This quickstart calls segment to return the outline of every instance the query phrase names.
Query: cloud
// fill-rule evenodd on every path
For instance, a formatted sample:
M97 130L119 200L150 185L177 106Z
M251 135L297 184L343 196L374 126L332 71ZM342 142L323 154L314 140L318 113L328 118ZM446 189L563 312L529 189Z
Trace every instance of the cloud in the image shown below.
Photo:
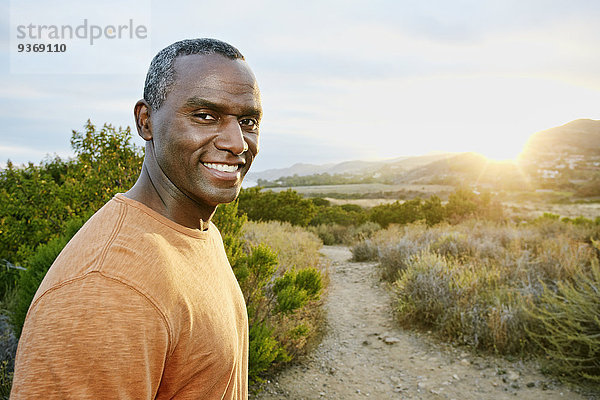
M458 151L484 151L510 140L516 149L528 134L581 117L600 119L600 111L594 109L600 102L600 58L596 57L600 42L600 2L547 0L481 2L473 0L442 1L335 0L294 3L277 1L229 2L172 0L166 3L151 1L152 53L179 39L194 37L218 37L239 47L256 73L262 91L265 113L262 129L263 147L255 168L285 166L295 163L422 154L435 150ZM140 98L146 70L151 58L147 56L133 74L47 75L16 75L0 69L0 119L2 123L0 160L8 158L11 150L31 148L31 160L36 161L43 150L69 152L70 130L80 128L89 117L96 124L132 125L132 105ZM7 5L0 5L0 16L0 31L8 34ZM105 53L106 63L121 56L118 50ZM5 54L0 61L9 62Z

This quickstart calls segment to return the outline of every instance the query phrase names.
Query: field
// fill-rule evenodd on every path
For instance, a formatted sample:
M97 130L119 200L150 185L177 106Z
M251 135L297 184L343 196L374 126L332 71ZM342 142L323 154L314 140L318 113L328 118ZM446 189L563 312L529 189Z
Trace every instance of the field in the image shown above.
M600 203L583 203L563 204L557 203L535 202L524 201L522 202L503 202L506 210L512 214L517 214L526 218L535 218L545 213L550 213L559 215L562 217L567 217L571 218L581 216L592 220L600 216Z
M303 186L287 188L272 188L266 189L276 192L292 189L306 197L324 197L334 205L353 204L368 208L383 204L389 204L399 199L403 200L417 197L426 198L436 195L444 200L456 188L445 185L431 185L397 184L393 185L379 184L350 184L342 185ZM548 193L525 192L503 193L499 198L508 216L524 219L531 219L549 213L571 218L581 216L593 220L600 215L600 202L578 203L552 202L552 198L561 193L549 191Z
M334 195L352 195L358 197L370 195L383 194L401 193L412 194L412 198L416 195L423 197L428 197L434 194L442 195L447 194L453 191L454 187L446 185L423 185L401 184L392 184L394 185L376 183L370 184L358 184L336 185L306 186L272 188L268 189L277 192L292 189L305 196L325 196L338 197Z

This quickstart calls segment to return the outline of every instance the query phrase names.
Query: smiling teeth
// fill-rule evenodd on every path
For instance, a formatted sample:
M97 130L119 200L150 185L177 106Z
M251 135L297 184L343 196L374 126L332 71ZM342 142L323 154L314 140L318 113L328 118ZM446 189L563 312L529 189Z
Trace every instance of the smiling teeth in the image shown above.
M220 171L225 172L236 172L238 169L238 165L217 164L215 163L203 163L206 167Z

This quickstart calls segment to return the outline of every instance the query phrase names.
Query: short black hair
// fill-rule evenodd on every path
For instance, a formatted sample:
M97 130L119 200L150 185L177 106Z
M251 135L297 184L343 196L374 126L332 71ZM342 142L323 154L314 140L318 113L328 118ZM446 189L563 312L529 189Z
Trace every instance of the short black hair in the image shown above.
M188 39L176 42L158 52L151 62L146 78L144 89L143 96L153 110L158 110L166 98L169 90L175 81L174 63L176 58L183 55L202 54L219 54L233 60L239 59L244 60L244 57L239 50L227 43L216 39L208 38L200 38L196 39Z

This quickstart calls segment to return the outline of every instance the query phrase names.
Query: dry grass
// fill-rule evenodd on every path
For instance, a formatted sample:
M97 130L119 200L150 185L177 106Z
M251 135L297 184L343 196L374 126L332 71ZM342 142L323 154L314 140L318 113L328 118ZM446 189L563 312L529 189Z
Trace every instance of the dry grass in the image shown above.
M320 268L321 264L321 257L318 250L323 246L321 240L314 234L302 228L294 226L288 223L276 221L264 222L258 222L248 221L244 226L244 238L253 245L257 245L263 243L275 250L278 255L279 263L279 274L293 268L301 269L313 267Z
M357 194L395 192L415 192L422 193L426 198L434 194L445 193L449 193L454 190L454 186L442 185L429 185L425 184L421 185L407 184L394 184L372 183L370 184L356 184L334 185L306 186L297 186L291 188L297 192L304 195L309 195L333 193L340 194ZM276 192L283 191L290 188L283 188L268 188Z
M356 254L379 259L382 277L393 284L397 298L398 319L406 326L419 326L436 331L442 338L503 354L525 353L531 351L532 340L526 329L536 322L526 310L528 305L539 304L545 290L554 290L560 282L568 282L588 272L596 255L589 238L600 235L599 226L583 226L548 220L525 224L499 223L471 220L457 225L437 225L429 229L422 224L395 226L378 232L369 240L356 245L353 250Z
M273 329L273 336L283 347L290 358L294 359L310 350L322 333L324 328L323 297L327 290L328 280L328 262L318 253L323 244L316 235L301 228L277 221L263 222L253 222L249 221L244 224L243 232L244 238L254 246L262 243L267 245L277 253L279 262L276 274L277 278L281 276L287 271L315 268L321 272L323 291L320 298L309 301L306 305L292 313L282 313L272 316L269 324Z

